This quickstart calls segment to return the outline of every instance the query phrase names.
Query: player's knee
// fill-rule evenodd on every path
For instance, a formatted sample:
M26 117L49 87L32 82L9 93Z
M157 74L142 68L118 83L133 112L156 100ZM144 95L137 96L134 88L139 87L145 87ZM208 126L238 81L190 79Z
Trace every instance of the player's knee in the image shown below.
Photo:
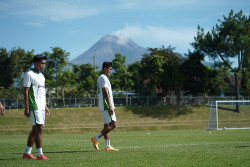
M113 129L117 128L116 127L116 123L113 123L112 126Z
M37 125L36 126L36 130L37 128L38 132L42 132L42 131L44 127L44 125L39 125L41 124Z

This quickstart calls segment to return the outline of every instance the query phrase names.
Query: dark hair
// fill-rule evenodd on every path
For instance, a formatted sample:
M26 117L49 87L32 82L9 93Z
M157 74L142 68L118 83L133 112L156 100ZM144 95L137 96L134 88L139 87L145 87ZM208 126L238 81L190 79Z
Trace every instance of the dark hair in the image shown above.
M103 70L106 66L108 68L113 66L112 62L110 62L106 61L108 62L103 62L102 68Z
M37 62L41 60L47 60L47 56L45 56L42 54L38 54L33 57L33 62Z

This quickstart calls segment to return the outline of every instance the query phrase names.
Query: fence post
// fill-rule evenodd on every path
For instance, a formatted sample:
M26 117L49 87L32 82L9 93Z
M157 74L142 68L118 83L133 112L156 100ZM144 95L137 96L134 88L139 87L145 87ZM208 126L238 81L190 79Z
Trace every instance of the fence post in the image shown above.
M76 106L76 96L75 98L75 108Z

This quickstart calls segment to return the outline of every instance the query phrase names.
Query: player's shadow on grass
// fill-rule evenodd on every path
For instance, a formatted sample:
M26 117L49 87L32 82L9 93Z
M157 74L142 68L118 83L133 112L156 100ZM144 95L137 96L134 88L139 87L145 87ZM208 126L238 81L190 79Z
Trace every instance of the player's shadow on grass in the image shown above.
M161 119L170 119L184 115L188 114L193 113L193 111L190 107L184 106L165 106L153 107L147 106L144 106L140 107L134 107L132 110L131 107L126 107L126 110L129 111L133 112L133 113L138 115L141 117L149 117Z
M51 154L55 153L59 153L57 154L64 153L82 153L93 152L96 150L90 150L92 151L88 150L61 150L57 151L46 151L42 153L53 153ZM10 154L21 154L22 156L23 152L14 152L12 153L7 153Z
M219 107L218 108L219 110L223 110L228 111L237 112L236 107L235 109L233 108ZM210 106L206 106L204 107L210 108ZM215 110L215 105L214 108Z
M0 158L0 161L12 160L11 161L19 159L20 158L14 158L4 159Z
M68 150L62 151L64 150L60 151L47 151L43 153L47 154L46 153L56 154L71 153L81 153L94 152L94 149L93 151L83 150L77 151L71 150L73 151ZM0 161L13 160L17 160L21 158L15 158L4 159L0 158ZM9 154L19 154L20 156L21 157L22 157L23 153L24 152L15 152L13 153L6 153Z
M246 148L250 147L250 146L244 146L246 145L242 146L234 146L237 148Z
M223 107L218 107L218 109L228 111L236 112L236 109L229 108Z
M43 153L52 153L53 155L53 153L57 154L66 153L81 153L94 152L94 149L93 151L85 150L74 151L72 150L73 151L69 150L62 151L64 150L60 151L48 151Z

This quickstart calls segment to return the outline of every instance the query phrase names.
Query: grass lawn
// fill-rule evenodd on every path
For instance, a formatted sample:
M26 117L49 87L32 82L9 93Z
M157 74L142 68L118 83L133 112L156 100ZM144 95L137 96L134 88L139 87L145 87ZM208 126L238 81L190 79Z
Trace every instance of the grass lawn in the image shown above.
M177 107L173 106L144 107L116 107L116 113L118 126L111 134L111 145L120 149L118 152L108 152L104 151L105 145L104 139L101 140L99 152L94 149L90 140L92 136L97 135L103 127L102 122L98 107L88 108L69 108L51 109L51 115L46 117L46 121L43 136L43 153L52 160L48 161L28 160L22 160L22 155L26 147L26 141L31 128L31 123L30 119L24 117L23 110L7 110L5 116L0 118L0 166L57 166L88 166L127 167L134 166L138 167L173 166L209 166L213 167L236 166L249 166L250 162L250 130L235 130L207 131L206 129L210 106L181 106ZM234 120L240 122L244 120L249 127L249 116L225 111L226 115ZM32 153L36 157L36 149L34 145ZM219 118L224 118L222 114Z
M151 131L129 132L113 132L111 135L111 144L121 150L115 152L108 152L104 151L104 138L100 143L100 151L96 151L93 147L90 138L96 133L82 134L44 134L43 139L43 150L45 155L51 159L50 161L26 160L21 159L26 146L27 135L8 136L4 135L0 136L0 166L86 166L116 166L122 166L126 167L133 166L186 166L209 166L214 167L237 166L242 167L250 164L250 130L233 130L217 131L195 130L172 130L168 131ZM34 146L32 153L36 156L36 150Z
M117 125L118 126L117 131L121 132L130 131L135 131L133 132L142 131L153 130L157 131L186 129L206 129L208 118L209 110L209 106L195 107L188 107L184 106L178 107L167 106L149 107L145 106L140 108L136 107L116 107ZM46 116L46 120L44 132L46 134L63 134L67 133L74 134L72 133L79 134L95 132L99 132L102 127L103 127L102 120L98 107L85 108L70 108L50 109L52 115ZM0 135L7 135L28 134L31 129L31 122L29 118L24 117L22 108L17 110L6 110L6 116L0 118Z

